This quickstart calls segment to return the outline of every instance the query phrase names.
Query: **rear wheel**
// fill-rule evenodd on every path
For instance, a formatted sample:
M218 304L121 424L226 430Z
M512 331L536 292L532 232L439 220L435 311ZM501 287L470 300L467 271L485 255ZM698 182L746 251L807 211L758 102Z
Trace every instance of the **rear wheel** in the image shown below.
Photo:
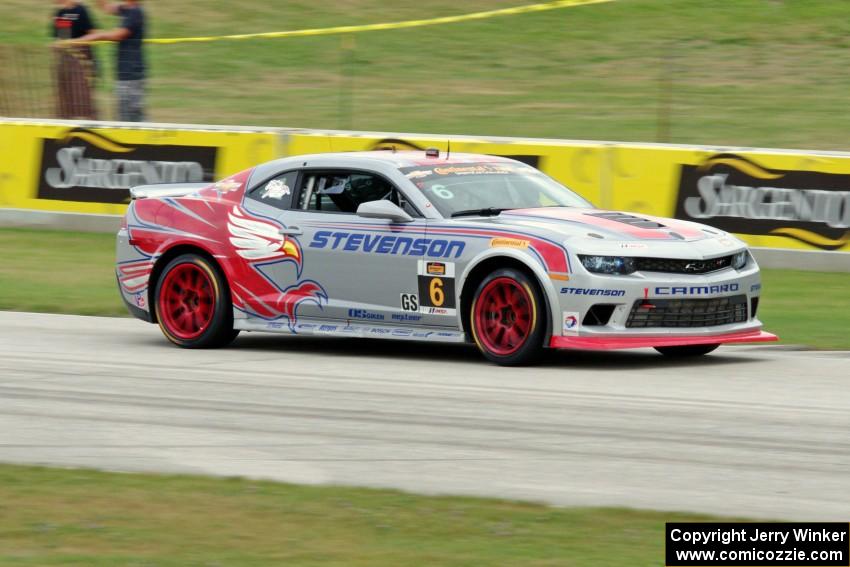
M233 329L232 307L226 282L216 267L206 258L197 254L184 254L169 262L158 279L155 295L155 309L158 322L163 333L170 341L184 348L208 348L224 346L233 341L240 332Z
M545 333L546 318L541 309L543 303L542 296L536 283L522 272L514 269L500 269L487 276L479 285L472 303L470 319L470 328L475 343L486 358L500 365L516 365L527 364L537 359L542 351L542 344Z
M670 357L693 357L705 355L717 349L721 344L704 344L702 345L692 345L661 347L655 347L655 350L664 355Z

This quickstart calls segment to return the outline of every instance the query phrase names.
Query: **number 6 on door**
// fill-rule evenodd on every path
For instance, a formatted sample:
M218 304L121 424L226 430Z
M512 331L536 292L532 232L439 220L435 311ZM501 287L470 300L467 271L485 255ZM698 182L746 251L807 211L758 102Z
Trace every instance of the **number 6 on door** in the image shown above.
M455 295L455 263L441 262L419 261L418 272L418 286L420 302L420 312L437 315L455 315L456 302Z

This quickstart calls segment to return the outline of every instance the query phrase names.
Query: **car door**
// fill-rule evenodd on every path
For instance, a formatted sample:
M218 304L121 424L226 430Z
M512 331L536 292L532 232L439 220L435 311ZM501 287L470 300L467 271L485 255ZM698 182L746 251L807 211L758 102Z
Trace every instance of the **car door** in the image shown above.
M425 225L424 220L389 180L376 172L347 169L303 169L290 209L281 214L280 219L289 235L298 240L303 257L301 280L314 282L322 289L328 300L320 307L314 302L306 302L299 311L299 317L345 320L355 323L418 325L423 317L418 313L417 280L418 260L423 256ZM381 219L359 217L355 212L361 203L388 198L415 218L412 222L402 223Z

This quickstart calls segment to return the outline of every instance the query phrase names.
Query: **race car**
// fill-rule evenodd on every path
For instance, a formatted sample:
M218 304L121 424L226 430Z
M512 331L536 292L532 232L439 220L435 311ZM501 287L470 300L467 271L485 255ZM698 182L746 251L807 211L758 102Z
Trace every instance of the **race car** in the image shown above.
M600 209L532 166L504 157L454 153L446 156L431 148L425 151L377 151L295 156L264 163L213 184L136 187L117 238L117 278L122 297L134 316L159 325L167 340L186 349L229 345L241 331L443 342L473 342L487 359L502 365L529 364L545 349L610 349L651 347L668 356L696 356L711 352L721 344L774 341L757 318L761 286L758 266L743 242L722 230L689 222Z

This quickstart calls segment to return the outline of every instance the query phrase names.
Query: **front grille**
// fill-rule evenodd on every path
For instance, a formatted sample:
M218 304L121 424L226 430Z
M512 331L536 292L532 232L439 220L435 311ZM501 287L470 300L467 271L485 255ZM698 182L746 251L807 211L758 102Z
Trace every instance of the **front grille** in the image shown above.
M645 271L669 273L696 274L704 274L723 269L731 266L733 255L706 260L689 260L639 257L634 259L636 271Z
M745 295L707 299L647 299L635 301L626 324L627 328L677 328L704 327L743 322L747 320L747 299Z

